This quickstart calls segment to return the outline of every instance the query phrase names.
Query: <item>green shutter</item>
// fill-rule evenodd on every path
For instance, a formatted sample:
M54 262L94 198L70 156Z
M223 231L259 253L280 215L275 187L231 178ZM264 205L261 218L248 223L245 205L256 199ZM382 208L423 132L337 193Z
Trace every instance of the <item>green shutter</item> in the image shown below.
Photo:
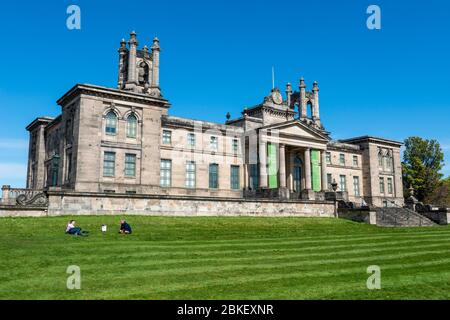
M320 156L320 152L316 150L312 150L311 153L311 159L312 179L312 187L313 191L317 192L321 191L321 177Z
M267 155L268 161L268 168L269 184L269 188L271 189L278 188L277 165L277 149L275 144L268 144L268 157Z

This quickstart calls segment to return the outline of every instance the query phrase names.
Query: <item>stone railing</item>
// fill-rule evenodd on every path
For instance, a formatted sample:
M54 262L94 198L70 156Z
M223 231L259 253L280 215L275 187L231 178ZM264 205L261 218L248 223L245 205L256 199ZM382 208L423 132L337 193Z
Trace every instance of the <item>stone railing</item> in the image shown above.
M39 207L48 205L48 199L45 193L41 190L30 189L18 188L12 188L8 185L2 186L2 197L0 203L2 205L9 205L30 206L34 206Z

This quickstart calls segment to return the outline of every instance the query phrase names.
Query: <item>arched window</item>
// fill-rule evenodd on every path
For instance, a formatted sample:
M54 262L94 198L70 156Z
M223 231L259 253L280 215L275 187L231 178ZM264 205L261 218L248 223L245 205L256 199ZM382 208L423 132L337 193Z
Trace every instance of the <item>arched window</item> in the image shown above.
M105 131L107 135L116 135L117 131L117 118L116 114L112 111L110 111L106 116L106 124Z
M127 137L130 138L136 138L137 136L137 118L134 114L130 114L127 119Z

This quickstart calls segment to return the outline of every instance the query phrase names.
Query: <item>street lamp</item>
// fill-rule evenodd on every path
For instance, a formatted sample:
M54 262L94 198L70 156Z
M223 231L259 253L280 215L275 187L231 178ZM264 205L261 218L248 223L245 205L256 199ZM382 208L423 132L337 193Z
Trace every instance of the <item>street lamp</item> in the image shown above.
M334 193L334 213L336 218L338 218L337 198L337 193L338 185L335 179L333 179L333 182L331 184L332 189Z

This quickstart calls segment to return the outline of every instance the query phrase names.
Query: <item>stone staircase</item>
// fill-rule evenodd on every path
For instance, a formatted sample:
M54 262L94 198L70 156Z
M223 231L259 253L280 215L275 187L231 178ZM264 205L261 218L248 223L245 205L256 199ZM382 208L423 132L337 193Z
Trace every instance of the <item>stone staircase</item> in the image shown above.
M376 223L378 226L391 227L396 227L433 226L438 225L431 220L424 216L409 209L397 206L392 207L376 208Z

